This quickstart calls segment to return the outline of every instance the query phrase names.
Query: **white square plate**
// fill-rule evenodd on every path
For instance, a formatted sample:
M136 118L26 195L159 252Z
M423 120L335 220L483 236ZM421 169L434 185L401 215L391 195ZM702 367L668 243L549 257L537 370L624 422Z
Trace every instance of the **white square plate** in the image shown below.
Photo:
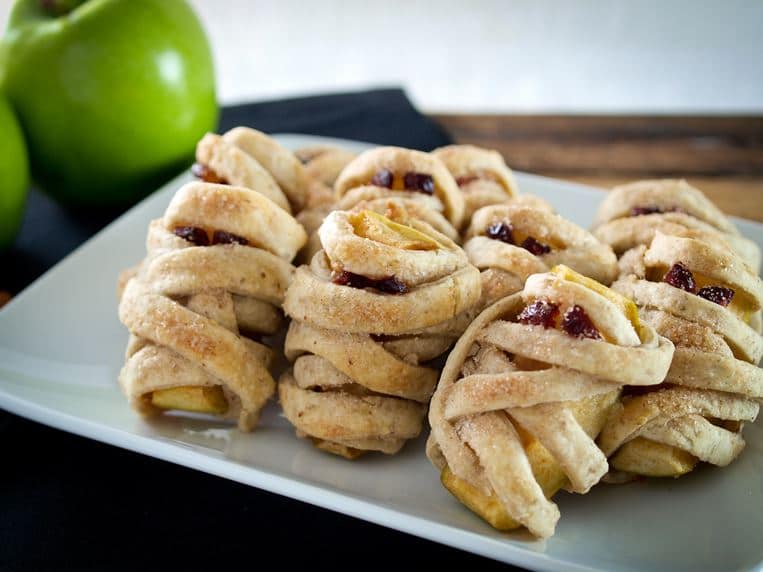
M556 498L563 514L554 537L542 543L522 534L499 534L459 504L440 485L437 473L424 456L424 438L408 444L398 456L369 455L351 463L318 451L306 441L298 439L274 402L267 407L260 427L253 434L243 434L228 425L171 417L148 423L130 411L116 383L128 334L117 318L116 282L119 271L143 258L147 223L162 214L176 188L189 177L185 173L121 217L43 276L0 312L0 407L57 428L224 477L499 560L538 570L750 570L763 568L763 432L759 424L747 427L747 451L726 470L704 467L679 480L656 480L620 486L601 485L585 496L560 493ZM518 174L522 192L536 194L550 201L562 215L588 228L603 193L586 187L536 176ZM329 142L355 150L366 149L368 144L284 134L276 138L289 148ZM763 246L763 225L739 220L740 231Z

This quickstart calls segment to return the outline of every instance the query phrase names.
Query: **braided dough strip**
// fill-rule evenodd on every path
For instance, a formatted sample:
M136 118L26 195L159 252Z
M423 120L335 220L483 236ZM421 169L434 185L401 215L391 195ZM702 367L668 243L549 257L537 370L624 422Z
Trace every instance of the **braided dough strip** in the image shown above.
M472 145L449 145L433 150L431 154L440 159L455 179L473 176L489 176L503 188L504 195L503 200L519 195L519 188L512 171L505 163L502 156L496 150L490 150Z
M570 489L575 492L585 494L608 472L607 460L587 433L564 403L544 403L531 407L510 409L509 414L522 426L532 433L551 454L560 465L570 482ZM580 400L580 394L571 400ZM615 383L608 389L613 392Z
M717 207L700 191L683 180L672 179L639 181L615 187L610 192L600 206L595 219L594 228L612 220L629 217L632 209L637 207L654 206L664 210L677 208L691 216L710 225L727 234L739 234L737 229Z
M390 170L394 175L401 176L408 172L413 172L430 175L434 184L434 195L442 203L445 215L455 228L460 228L464 215L464 199L455 181L443 163L437 158L427 153L395 147L379 147L364 152L346 166L336 181L335 190L338 200L348 192L354 188L370 184L373 177L381 170Z
M475 236L467 241L463 248L471 263L480 270L495 269L517 276L520 280L520 287L530 275L548 271L550 267L541 258L537 257L524 248L488 238L484 236Z
M334 183L345 166L351 162L357 155L357 154L338 147L326 145L319 145L297 149L294 153L297 158L303 163L304 170L309 179L320 182L332 188Z
M266 250L287 260L291 260L308 239L305 231L293 217L264 196L245 188L197 182L191 182L180 188L171 201L164 215L164 224L167 229L184 226L217 229L224 229L248 240L250 244Z
M283 307L287 314L297 321L309 320L323 328L344 330L351 333L402 334L442 322L474 305L479 300L480 284L479 271L473 267L467 266L434 282L413 288L407 294L391 295L337 285L316 276L303 266L297 269L293 283L287 291Z
M197 162L210 168L232 186L242 187L253 190L265 196L287 212L292 212L286 196L268 171L254 158L220 136L212 133L207 133L198 143L196 149L196 158Z
M700 415L687 415L682 417L669 419L664 424L650 423L640 431L641 437L683 450L703 461L718 466L728 466L741 452L745 446L745 442L741 435L716 426Z
M457 425L458 435L470 449L484 467L485 477L510 515L525 526L534 534L543 538L550 537L560 516L558 507L546 498L535 478L516 429L503 413L493 412L460 420Z
M610 392L619 387L616 383L594 378L589 375L571 369L560 367L553 367L538 371L513 371L491 374L474 374L461 379L445 391L446 406L444 412L445 418L449 420L486 411L514 408L528 408L550 401L559 402L579 399L581 394L589 396ZM558 379L564 379L566 383L560 384Z
M763 354L763 341L758 333L731 312L712 302L674 287L666 283L650 282L646 280L640 280L635 276L628 276L619 280L612 285L613 289L630 298L640 307L661 309L681 318L704 325L721 335L740 357L752 363L757 363Z
M125 324L132 334L149 340L156 345L169 348L184 358L200 366L238 397L241 403L239 425L242 430L249 430L255 425L261 408L274 392L275 384L267 370L245 339L228 330L216 321L198 314L165 297L151 292L137 280L133 279L127 284L119 309L120 320Z
M734 253L724 248L692 238L672 236L656 232L654 238L644 255L644 264L648 267L670 267L674 264L680 262L696 273L700 273L710 278L729 285L735 289L737 296L742 296L753 305L753 310L759 310L763 305L763 281Z
M548 210L510 203L485 207L474 213L471 224L465 236L468 240L473 237L484 236L491 225L501 222L509 224L514 232L531 237L551 247L551 252L536 257L549 268L557 264L565 264L580 273L604 284L610 284L617 276L617 259L609 246L601 242L584 229ZM484 247L490 247L488 242ZM503 244L499 241L492 242Z
M697 424L696 420L690 421L692 429L697 432L690 440L690 429L685 425L673 426L676 431L670 434L665 430L658 431L653 427L659 427L675 419L682 419L688 416L700 416L732 421L754 421L759 411L759 403L729 393L680 387L676 386L634 397L622 405L618 412L612 416L600 434L598 442L603 452L610 458L621 446L646 433L653 439L659 441L658 437L668 435L667 444L672 445L680 443L679 434L689 447L690 453L710 459L715 458L707 452L719 447L739 451L730 445L737 438L726 436L727 441L716 446L720 433L715 429L708 431L706 425ZM730 435L734 435L731 431L726 431Z
M295 212L299 212L306 205L308 180L301 163L293 153L282 146L274 139L259 131L246 127L237 127L230 130L223 135L223 139L227 142L234 145L256 160L271 174L288 198Z
M348 190L337 199L336 206L336 210L349 210L356 206L359 202L374 201L378 199L397 198L406 201L410 201L420 205L423 209L443 215L444 209L442 202L435 196L415 191L400 190L396 190L370 185L362 185Z
M763 399L763 370L755 365L736 359L713 353L705 353L694 349L677 347L666 381L674 384L701 389L709 389L737 394L756 399Z
M130 405L143 415L153 416L161 413L165 410L153 406L149 397L153 391L177 387L220 387L228 404L228 408L222 418L239 421L239 427L246 431L251 430L257 422L257 415L252 416L242 409L241 400L237 394L197 364L183 357L172 350L132 336L137 341L129 346L126 355L126 362L119 374L119 383L128 398ZM272 361L272 351L265 346L246 340L250 348L266 366Z
M279 396L288 419L297 429L298 435L310 437L318 448L353 459L369 449L391 454L400 450L406 440L417 436L421 430L427 402L436 382L437 371L402 361L367 336L319 329L308 324L294 321L290 326L285 343L286 356L294 363L293 372L282 375L279 385Z
M712 226L688 214L677 212L666 213L656 213L612 220L601 225L592 231L594 236L611 247L619 255L641 244L650 244L658 231L664 234L694 238L707 243L722 245L731 249L745 261L755 273L760 269L761 253L756 243L742 236L724 233Z
M407 217L420 220L424 222L453 241L459 241L459 233L442 213L442 206L437 199L420 193L399 191L393 191L385 188L369 186L354 188L342 197L336 204L336 210L352 210L357 212L361 210L368 209L394 219L400 218L389 212L396 210L405 212Z
M240 332L256 334L272 335L276 333L283 321L283 314L279 309L267 302L248 297L240 296L233 293L232 297L237 325Z
M318 392L300 388L292 373L286 372L279 381L279 398L286 416L293 425L313 438L340 444L352 449L377 450L389 454L397 453L407 440L416 437L421 431L424 412L424 406L413 401L377 395L355 395L340 391Z
M465 224L469 221L475 210L488 205L501 203L516 197L520 192L513 174L498 152L470 145L451 145L434 150L432 154L442 160L448 170L452 174L464 196L465 202Z
M278 306L282 303L294 269L288 262L264 250L234 244L202 247L191 247L165 252L146 261L140 277L156 293L172 297L193 295L209 289L222 289L238 295L252 297Z
M623 347L584 338L573 338L558 330L545 330L541 327L496 320L485 328L476 339L486 341L506 351L515 352L535 360L573 369L622 384L635 385L655 385L655 379L663 380L669 367L674 347L670 341L657 335L651 327L643 325L643 345L639 347Z
M382 345L366 335L323 329L306 322L292 321L286 337L284 349L287 358L292 362L302 354L311 353L322 357L355 382L375 392L414 400L423 403L428 402L437 382L437 371L406 362L384 349Z

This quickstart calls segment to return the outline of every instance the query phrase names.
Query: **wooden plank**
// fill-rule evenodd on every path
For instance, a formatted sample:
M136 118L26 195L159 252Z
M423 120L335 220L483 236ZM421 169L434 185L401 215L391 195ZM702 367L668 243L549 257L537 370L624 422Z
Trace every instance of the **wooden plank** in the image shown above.
M763 176L763 117L550 116L455 115L436 114L431 117L442 125L458 142L470 143L499 150L514 169L536 172L561 172L600 176L624 176L638 178L649 176L728 175Z

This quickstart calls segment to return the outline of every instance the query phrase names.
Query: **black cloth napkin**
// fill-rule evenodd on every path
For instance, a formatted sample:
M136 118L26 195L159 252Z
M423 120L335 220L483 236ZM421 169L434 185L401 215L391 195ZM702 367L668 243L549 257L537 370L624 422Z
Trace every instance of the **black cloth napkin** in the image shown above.
M236 565L256 569L268 561L280 562L283 567L313 566L345 569L376 566L393 568L419 561L435 567L440 562L470 570L497 568L497 563L424 540L203 473L58 431L0 411L0 442L4 451L0 471L0 570L152 570L167 564L174 570L216 570ZM429 150L451 142L441 128L415 110L401 89L387 89L232 106L223 110L220 130L246 124L267 132L294 132L332 136ZM75 213L64 210L40 192L32 192L17 245L1 257L0 288L16 293L120 213Z

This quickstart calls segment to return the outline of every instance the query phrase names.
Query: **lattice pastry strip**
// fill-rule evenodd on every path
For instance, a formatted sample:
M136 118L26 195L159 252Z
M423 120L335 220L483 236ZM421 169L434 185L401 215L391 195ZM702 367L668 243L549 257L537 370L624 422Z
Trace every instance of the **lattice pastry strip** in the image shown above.
M394 453L421 431L427 404L437 380L437 371L421 364L445 352L474 316L470 312L479 299L479 274L457 245L425 223L409 217L404 210L390 209L393 220L368 209L356 212L334 211L327 217L319 232L324 250L317 252L310 266L300 266L286 295L284 309L293 318L285 343L286 356L295 366L279 380L279 396L286 415L300 436L308 437L321 449L353 459L366 450Z
M484 307L496 300L521 290L527 277L532 274L545 272L557 264L564 264L585 275L605 284L610 284L617 274L617 260L610 247L600 242L585 230L548 210L511 202L506 204L487 206L475 212L465 236L464 249L472 263L481 270Z
M677 476L692 469L698 459L719 466L726 466L735 459L744 447L741 431L742 422L754 422L760 406L757 401L733 393L674 386L629 398L610 419L599 437L599 443L604 453L610 457L614 469L652 476ZM678 464L670 464L666 451L652 447L654 442L688 453L688 457L680 457ZM730 429L722 426L723 422L735 422ZM633 455L634 447L640 455Z
M188 183L176 193L162 218L150 224L147 242L148 255L126 283L120 304L120 318L132 333L119 381L133 406L144 414L155 414L167 409L181 409L211 413L237 419L241 430L251 430L256 423L261 408L276 387L267 369L273 352L263 344L243 336L241 332L256 336L273 334L281 323L280 307L294 270L288 262L306 239L304 231L290 215L264 196L244 188L208 183Z
M496 527L503 529L525 526L534 534L543 537L552 535L560 512L548 498L564 485L581 494L591 489L609 469L606 458L593 442L624 384L656 385L665 377L674 347L650 327L640 323L632 302L562 266L551 273L533 275L527 279L523 292L505 298L490 306L472 323L451 352L430 406L429 420L433 430L428 443L428 456L442 472L443 482L452 493Z
M213 133L208 133L198 143L196 149L196 164L193 170L195 175L206 182L230 185L255 190L288 212L292 212L288 199L272 175L253 157L224 137Z
M248 127L238 126L223 134L223 139L239 148L262 165L272 176L278 184L288 199L293 211L297 213L306 207L309 182L309 179L300 161L295 154L282 146L274 139L259 131Z

